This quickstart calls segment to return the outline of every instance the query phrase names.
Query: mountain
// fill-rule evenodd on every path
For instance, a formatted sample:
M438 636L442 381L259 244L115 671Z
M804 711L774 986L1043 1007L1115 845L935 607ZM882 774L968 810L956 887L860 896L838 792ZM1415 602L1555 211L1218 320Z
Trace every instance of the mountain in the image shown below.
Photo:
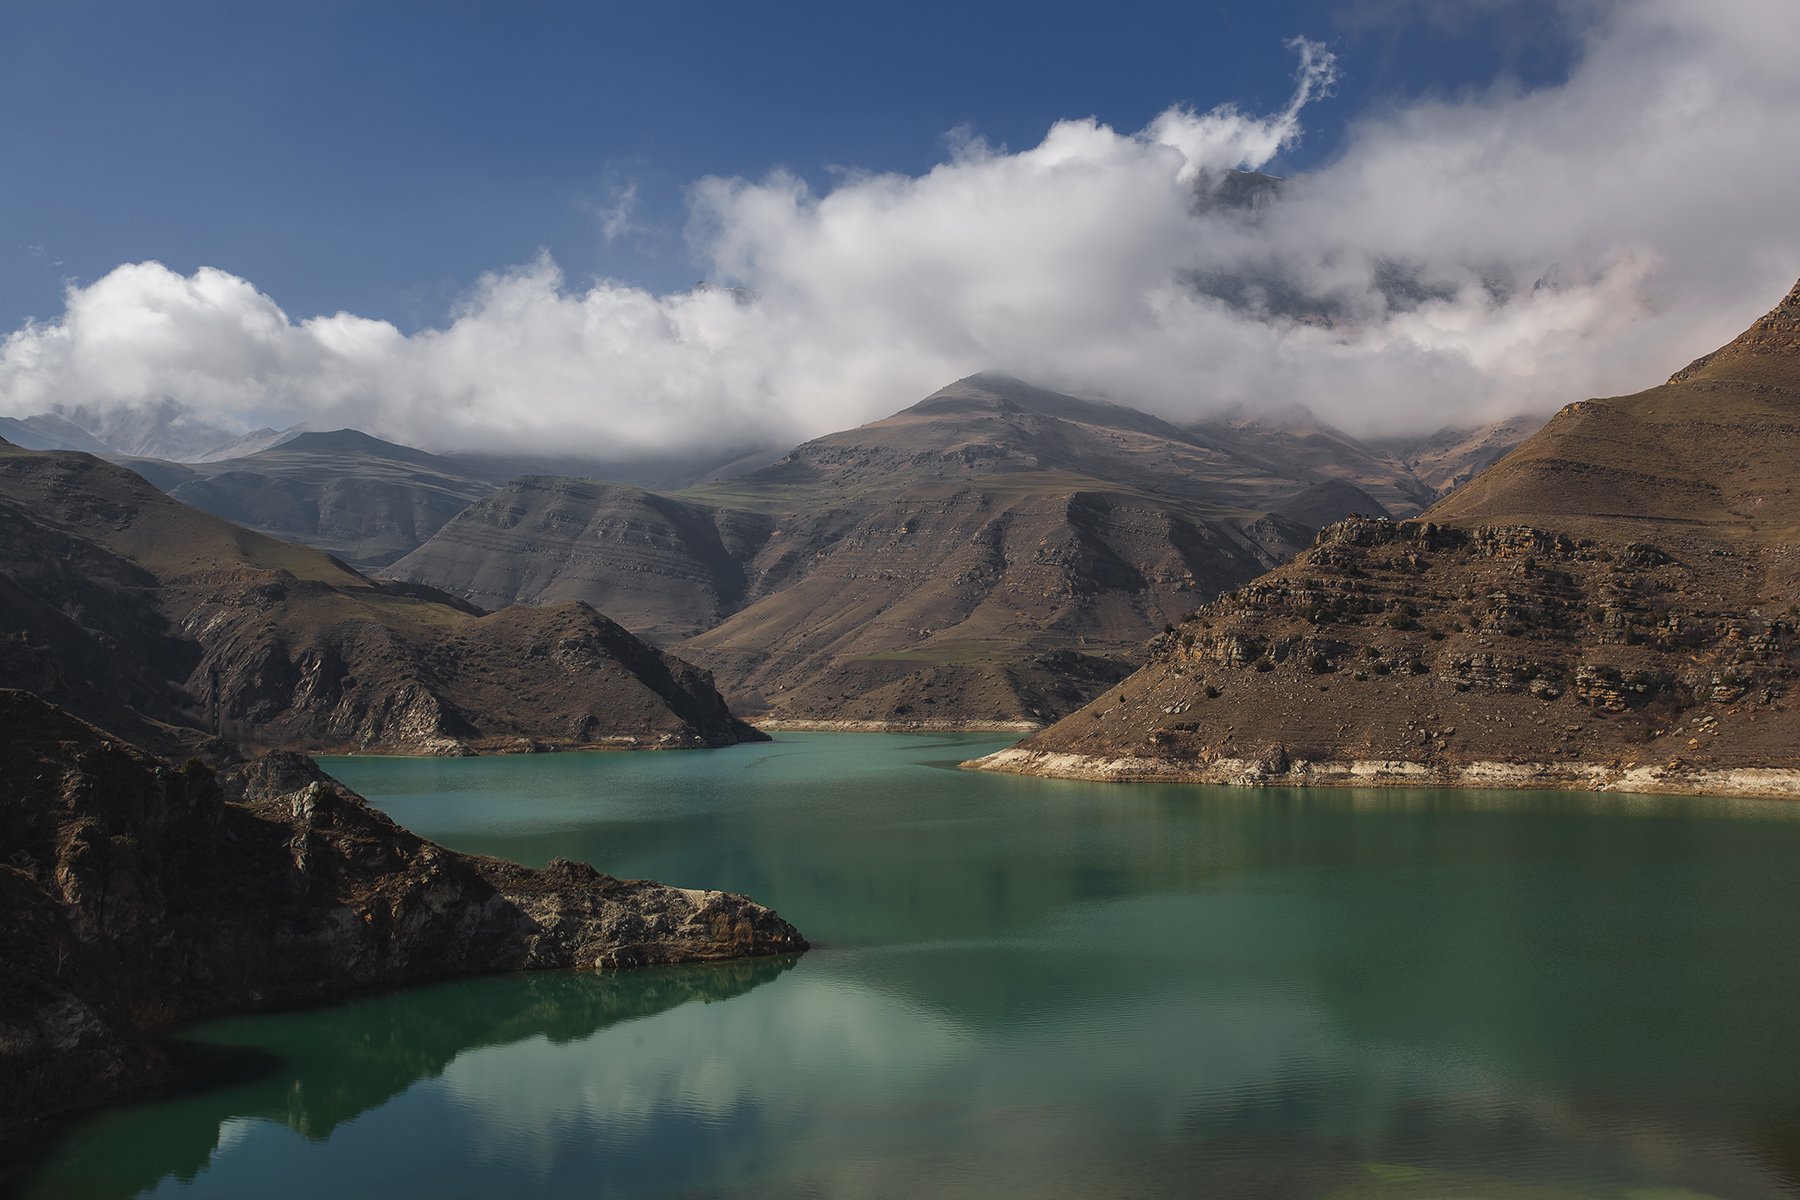
M80 453L22 451L0 442L0 685L25 687L155 749L173 752L218 726L240 744L427 754L538 746L716 745L759 736L730 713L706 673L646 645L582 602L486 613L415 584L371 580L323 552L255 533L171 499L131 471Z
M92 409L82 406L60 409L55 414L94 437L116 455L180 461L201 456L237 440L239 435L209 421L177 400L166 398L156 403L124 408ZM82 446L70 446L75 449L90 449Z
M1238 783L1589 787L1647 791L1800 795L1800 646L1800 495L1800 285L1740 337L1643 393L1571 404L1506 457L1413 521L1348 520L1328 529L1296 560L1205 606L1159 641L1148 666L1080 711L981 766L1039 774Z
M382 568L416 548L464 508L514 477L552 473L617 472L619 477L655 486L724 478L774 459L773 453L733 451L695 456L670 455L626 464L580 456L545 458L510 454L431 453L350 429L312 432L263 430L243 436L231 445L181 462L105 453L187 504L273 536L322 549L361 569Z
M562 967L621 967L789 953L807 948L797 931L771 911L740 896L615 879L561 858L540 870L446 850L400 828L299 755L277 751L220 777L195 761L174 768L26 692L0 689L0 793L0 843L8 853L0 874L0 1134L168 1077L171 1062L151 1035L170 1024L221 1011L309 1002L383 985L449 976Z
M1516 415L1478 427L1449 426L1421 438L1371 439L1371 445L1388 452L1430 489L1430 500L1445 496L1505 456L1545 423L1542 417Z
M204 421L173 401L153 408L109 415L79 407L68 412L48 412L22 418L0 417L0 437L21 448L36 450L74 450L116 459L148 456L159 461L209 461L251 454L280 443L296 431L265 428L238 436Z
M263 427L230 439L192 456L184 461L203 463L243 457L273 448L299 435L301 431L298 427L280 430L269 427Z
M1239 458L1263 464L1270 472L1283 473L1317 484L1349 484L1377 500L1390 516L1414 516L1442 494L1436 486L1420 478L1404 457L1355 438L1323 422L1303 406L1295 405L1285 411L1230 414L1188 425L1189 432L1207 443L1228 449Z
M102 455L116 453L113 449L78 425L54 413L44 413L24 418L0 417L0 437L23 449L42 450L73 450Z
M963 379L890 418L806 443L759 471L673 493L569 479L522 478L471 506L386 573L470 599L480 606L582 599L713 671L736 706L776 718L914 723L1035 721L1068 710L1134 666L1146 639L1215 593L1247 580L1306 546L1317 526L1351 512L1385 511L1345 473L1284 467L1245 434L1185 430L1128 407L1068 396L992 373Z
M462 509L508 477L349 429L329 432L303 432L284 436L278 444L241 457L183 463L135 459L121 461L173 496L201 510L279 538L317 547L359 567L382 567L416 547Z
M679 490L702 483L735 478L777 461L787 446L739 444L720 449L697 451L674 451L619 457L590 453L553 455L516 453L450 451L440 457L473 476L492 478L502 482L524 476L554 476L605 480L648 489Z

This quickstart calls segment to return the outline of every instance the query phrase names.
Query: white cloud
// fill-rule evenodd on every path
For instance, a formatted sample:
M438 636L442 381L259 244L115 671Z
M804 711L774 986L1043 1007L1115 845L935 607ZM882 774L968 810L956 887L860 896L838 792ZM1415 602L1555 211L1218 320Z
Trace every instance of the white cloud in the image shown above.
M605 241L611 242L624 235L642 231L637 219L639 199L638 184L634 179L621 184L613 184L606 189L604 198L593 202L591 207Z
M20 329L0 345L0 412L24 414L56 406L134 407L174 398L223 423L351 424L424 445L629 453L687 445L796 439L881 416L962 375L990 367L1185 418L1222 405L1304 403L1354 429L1420 427L1644 387L1738 332L1800 274L1800 151L1792 137L1800 117L1800 31L1788 0L1636 0L1599 8L1566 83L1531 91L1505 85L1451 102L1423 102L1356 124L1336 156L1254 210L1194 202L1226 167L1263 168L1300 137L1305 106L1333 81L1330 54L1303 40L1293 101L1269 116L1171 109L1134 135L1086 119L1057 123L1037 146L1012 153L957 136L946 161L922 176L844 173L822 194L790 176L702 180L691 189L692 239L714 282L741 286L659 296L610 280L572 288L548 257L484 278L446 326L413 334L348 314L294 321L247 281L210 269L185 277L153 263L131 264L69 292L61 319Z

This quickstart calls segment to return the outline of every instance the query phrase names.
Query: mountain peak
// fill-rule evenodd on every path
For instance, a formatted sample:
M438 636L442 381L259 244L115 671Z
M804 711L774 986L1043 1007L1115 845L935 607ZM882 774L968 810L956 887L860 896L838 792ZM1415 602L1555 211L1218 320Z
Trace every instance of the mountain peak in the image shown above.
M343 428L338 430L300 433L261 453L355 453L377 455L384 458L410 461L435 460L435 456L426 451L387 441L353 428Z
M1730 343L1697 359L1670 377L1669 383L1680 383L1728 362L1769 355L1800 356L1800 280L1782 300Z
M909 423L922 418L951 418L976 412L997 412L1003 415L1024 411L1055 419L1180 439L1185 435L1166 422L1140 410L1108 401L1084 398L1042 388L1000 371L984 371L959 379L904 410L874 424L878 427L893 422Z

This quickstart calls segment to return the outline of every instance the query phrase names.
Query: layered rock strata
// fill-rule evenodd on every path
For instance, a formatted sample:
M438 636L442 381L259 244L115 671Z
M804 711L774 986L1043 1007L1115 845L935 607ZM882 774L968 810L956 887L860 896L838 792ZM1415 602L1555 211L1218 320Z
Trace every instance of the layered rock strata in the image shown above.
M1740 338L1642 394L1572 404L1512 454L1415 521L1350 520L1327 529L1297 560L1203 607L1156 642L1149 665L1068 719L974 766L1047 775L1224 783L1607 788L1640 791L1800 796L1800 642L1800 495L1800 286Z
M774 912L738 895L615 879L583 864L557 859L541 870L447 850L402 829L296 753L276 752L220 776L193 760L177 768L118 740L25 692L0 689L0 925L0 1130L19 1126L165 1079L170 1064L154 1034L173 1023L206 1014L319 1000L361 989L456 975L566 967L613 968L790 953L807 948L803 937Z

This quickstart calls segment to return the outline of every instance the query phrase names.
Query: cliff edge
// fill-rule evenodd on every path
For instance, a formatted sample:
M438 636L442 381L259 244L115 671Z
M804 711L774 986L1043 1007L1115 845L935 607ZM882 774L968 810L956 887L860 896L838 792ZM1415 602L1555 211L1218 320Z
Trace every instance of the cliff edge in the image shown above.
M401 828L300 755L278 751L220 776L194 760L176 768L23 691L0 692L0 960L0 1134L159 1081L170 1067L154 1033L172 1023L219 1012L312 1001L366 988L458 975L564 967L613 968L782 954L806 949L805 939L774 912L738 895L614 879L583 864L557 859L541 870L446 850Z

